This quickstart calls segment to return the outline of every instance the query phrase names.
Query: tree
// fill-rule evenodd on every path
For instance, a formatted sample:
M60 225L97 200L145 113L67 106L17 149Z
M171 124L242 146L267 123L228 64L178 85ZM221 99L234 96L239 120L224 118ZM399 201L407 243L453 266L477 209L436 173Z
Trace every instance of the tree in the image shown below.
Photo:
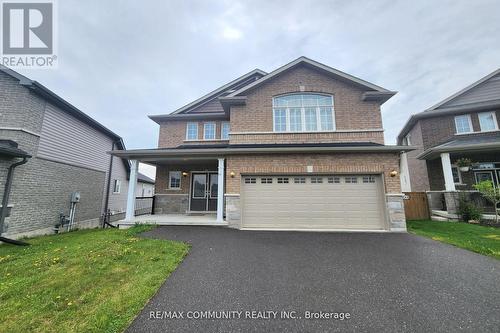
M475 185L473 185L475 189L479 191L483 196L485 198L489 201L493 203L495 212L495 223L498 223L498 212L497 207L500 202L500 188L497 187L495 188L492 181L488 180L479 183Z

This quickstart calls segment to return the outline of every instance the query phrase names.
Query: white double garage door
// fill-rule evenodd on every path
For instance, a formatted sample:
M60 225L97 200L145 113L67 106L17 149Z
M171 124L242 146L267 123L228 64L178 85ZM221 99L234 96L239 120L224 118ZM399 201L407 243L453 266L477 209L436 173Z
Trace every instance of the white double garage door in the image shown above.
M242 228L279 229L330 230L381 230L386 229L385 216L385 204L382 180L380 175L309 175L293 176L242 176L241 202L242 212Z

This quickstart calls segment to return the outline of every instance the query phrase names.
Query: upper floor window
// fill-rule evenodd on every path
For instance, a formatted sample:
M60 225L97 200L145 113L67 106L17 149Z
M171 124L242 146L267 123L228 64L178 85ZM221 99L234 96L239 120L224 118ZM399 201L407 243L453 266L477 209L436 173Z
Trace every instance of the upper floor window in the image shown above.
M197 140L198 138L198 123L187 123L186 132L186 139L189 140Z
M481 131L490 131L497 130L498 126L495 112L482 112L484 113L479 113L478 115Z
M308 93L302 94L292 94L280 96L273 98L273 130L276 132L300 132L331 131L335 130L335 121L333 101L333 96L329 95L325 95Z
M204 140L215 140L216 136L216 124L214 123L205 123L204 126Z
M455 120L456 132L458 134L467 133L471 133L472 131L472 125L470 115L458 115L460 116L455 116Z
M221 139L224 140L229 140L230 124L229 122L223 122L221 126Z

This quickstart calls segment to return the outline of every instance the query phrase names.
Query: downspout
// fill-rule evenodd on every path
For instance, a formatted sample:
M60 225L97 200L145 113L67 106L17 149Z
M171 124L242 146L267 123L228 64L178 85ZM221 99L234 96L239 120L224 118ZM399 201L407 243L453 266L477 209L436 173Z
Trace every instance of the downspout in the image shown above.
M28 162L28 157L23 157L23 160L19 162L11 164L8 169L7 177L2 200L2 209L0 215L0 241L3 242L12 244L17 245L23 245L25 246L30 244L23 242L6 238L1 236L3 230L4 222L5 218L7 214L8 204L10 193L12 185L14 170L16 167L24 164Z
M112 155L111 154L108 173L107 185L106 192L106 197L104 211L104 216L107 216L108 211L109 207L109 201L111 185L112 176L112 172L114 156ZM109 223L110 222L106 220L106 217L104 217L103 229L104 227L105 229L106 225L114 228L115 226ZM115 146L115 142L113 142L111 151L113 151Z

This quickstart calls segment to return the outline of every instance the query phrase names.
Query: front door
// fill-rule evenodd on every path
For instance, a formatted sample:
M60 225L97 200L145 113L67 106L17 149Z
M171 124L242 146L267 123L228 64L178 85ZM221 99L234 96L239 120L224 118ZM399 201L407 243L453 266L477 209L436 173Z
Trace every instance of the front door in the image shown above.
M190 211L217 211L218 180L218 173L206 172L204 173L192 173L191 192L191 198Z

